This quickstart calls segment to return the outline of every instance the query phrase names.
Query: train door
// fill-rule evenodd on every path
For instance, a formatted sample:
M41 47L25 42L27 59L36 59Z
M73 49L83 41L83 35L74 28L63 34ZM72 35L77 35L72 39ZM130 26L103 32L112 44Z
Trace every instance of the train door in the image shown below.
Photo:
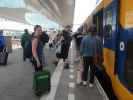
M103 14L103 38L104 50L103 48L104 54L104 65L107 72L110 77L113 77L110 75L114 74L115 66L116 54L117 46L116 48L117 43L118 27L118 18L117 20L118 12L118 0L113 0L113 1L108 7L104 9Z

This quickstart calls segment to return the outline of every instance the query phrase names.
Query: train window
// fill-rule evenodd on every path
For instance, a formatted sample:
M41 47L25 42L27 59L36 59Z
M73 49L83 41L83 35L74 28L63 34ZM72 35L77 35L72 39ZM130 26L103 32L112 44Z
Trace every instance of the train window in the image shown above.
M128 84L129 89L131 87L133 87L133 52L132 54L133 48L133 41L129 41L127 44L127 56L125 70L125 78Z
M112 16L113 18L112 13L112 9L111 9L107 11L106 14L106 25L110 24L111 26L112 24Z
M101 10L94 15L93 18L93 22L96 26L97 32L100 37L103 38L103 9Z
M111 38L112 32L112 25L108 25L110 24L104 26L104 37L107 38Z
M105 20L104 33L104 37L107 38L111 38L112 34L112 28L113 18L113 14L112 9L108 9L110 10L106 11L105 16Z

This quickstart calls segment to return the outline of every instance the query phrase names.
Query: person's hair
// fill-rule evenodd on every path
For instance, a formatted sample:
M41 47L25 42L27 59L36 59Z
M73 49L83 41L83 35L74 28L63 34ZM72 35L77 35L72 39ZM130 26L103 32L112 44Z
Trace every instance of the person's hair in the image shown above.
M87 26L87 32L97 32L97 30L96 26L92 25L91 24L88 28Z
M87 27L87 32L92 32L93 28L94 27L91 26Z
M3 30L0 30L0 33L3 33Z
M28 33L28 29L24 29L24 32L27 33Z
M34 27L34 31L36 31L36 29L40 27L41 29L41 26L39 25L35 25Z
M72 28L70 27L72 26L69 25L65 26L65 28Z

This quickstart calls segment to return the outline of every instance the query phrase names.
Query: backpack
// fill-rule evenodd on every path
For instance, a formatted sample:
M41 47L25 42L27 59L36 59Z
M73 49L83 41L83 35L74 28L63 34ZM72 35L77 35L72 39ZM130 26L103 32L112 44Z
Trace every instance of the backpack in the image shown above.
M42 34L41 40L43 44L44 46L46 42L47 43L49 41L49 37L47 33L45 32L43 32L43 36Z
M47 33L44 31L43 32L43 33L40 39L42 42L44 46L49 40L49 37ZM32 35L33 38L35 33L35 32L33 32Z

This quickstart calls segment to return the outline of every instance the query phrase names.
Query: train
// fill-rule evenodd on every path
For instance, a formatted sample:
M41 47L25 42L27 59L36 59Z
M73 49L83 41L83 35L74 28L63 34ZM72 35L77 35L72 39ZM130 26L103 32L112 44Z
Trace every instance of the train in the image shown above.
M96 25L97 32L102 39L103 41L103 56L104 60L101 66L97 66L96 68L97 72L96 75L101 84L103 84L108 96L112 100L133 100L133 53L133 0L103 0L99 3L98 3L96 7L92 13L88 17L80 28L83 28L87 26L88 27L92 24Z

